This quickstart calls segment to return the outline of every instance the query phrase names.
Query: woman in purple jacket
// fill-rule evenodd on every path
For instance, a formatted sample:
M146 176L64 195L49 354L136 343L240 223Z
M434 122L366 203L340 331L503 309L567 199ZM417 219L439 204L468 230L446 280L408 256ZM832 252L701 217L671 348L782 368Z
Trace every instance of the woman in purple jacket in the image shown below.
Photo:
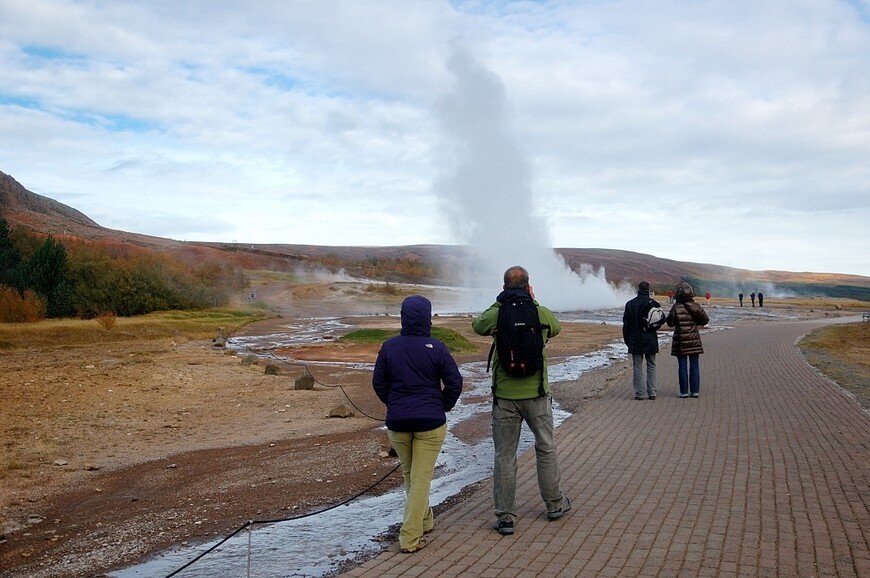
M446 413L454 407L462 391L463 379L453 358L444 344L431 336L431 302L423 296L416 295L405 298L401 307L401 333L382 344L373 373L373 386L378 398L387 405L386 425L390 441L401 461L406 496L403 523L398 537L401 552L412 553L423 548L426 543L421 536L434 528L433 512L429 504L429 493L432 476L447 431Z

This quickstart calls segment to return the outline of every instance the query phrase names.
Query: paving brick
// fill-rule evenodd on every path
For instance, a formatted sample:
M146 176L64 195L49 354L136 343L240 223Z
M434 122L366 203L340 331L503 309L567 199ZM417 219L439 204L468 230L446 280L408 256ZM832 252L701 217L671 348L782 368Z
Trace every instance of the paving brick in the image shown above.
M533 450L520 458L517 495L520 518L515 536L503 539L492 530L491 482L482 484L457 507L439 516L437 531L451 536L443 542L434 541L420 559L389 550L349 571L343 576L502 576L521 578L560 576L852 576L870 578L870 415L851 398L805 363L795 345L801 335L834 319L816 322L771 322L702 334L706 352L701 358L701 398L677 399L676 361L664 351L658 359L659 397L655 404L634 403L629 372L556 430L563 484L575 503L571 513L556 525L541 519L542 506L536 482Z

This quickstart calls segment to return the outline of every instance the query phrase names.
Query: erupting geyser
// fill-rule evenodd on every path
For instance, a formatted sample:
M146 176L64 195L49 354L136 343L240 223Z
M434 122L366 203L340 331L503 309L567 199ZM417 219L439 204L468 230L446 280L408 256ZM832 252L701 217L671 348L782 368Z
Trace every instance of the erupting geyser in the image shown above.
M471 307L476 309L488 305L500 289L503 271L513 265L523 265L529 272L537 297L551 309L562 311L619 307L624 303L626 296L619 293L616 287L606 281L603 268L596 272L590 267L574 273L553 249L547 223L533 204L530 166L509 130L506 120L506 99L504 86L498 76L478 63L465 49L457 48L448 62L448 68L455 78L454 90L438 100L436 111L443 127L449 167L437 180L434 187L456 240L469 248L470 254L463 271L466 284L477 290Z

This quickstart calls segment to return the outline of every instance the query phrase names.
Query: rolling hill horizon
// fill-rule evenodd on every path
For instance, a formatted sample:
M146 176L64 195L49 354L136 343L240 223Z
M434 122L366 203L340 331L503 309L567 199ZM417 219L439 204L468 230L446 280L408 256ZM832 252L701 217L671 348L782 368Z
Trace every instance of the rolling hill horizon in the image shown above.
M167 252L184 261L191 262L209 258L232 263L244 269L261 269L290 268L330 256L348 263L363 262L374 257L419 260L448 270L466 255L469 248L457 245L360 246L331 246L270 243L265 244L183 241L105 228L80 211L54 200L30 191L9 175L0 171L0 217L5 218L11 227L22 227L34 233L58 238L71 237L86 240L129 244L152 250ZM798 272L774 270L756 271L705 263L683 262L630 251L604 248L553 248L573 271L577 271L585 264L597 269L604 267L608 281L615 283L635 283L644 278L657 288L670 287L683 278L700 284L717 295L747 293L761 287L771 294L771 289L805 295L817 294L833 297L846 297L870 301L870 277L826 272ZM437 279L421 279L426 282L433 282Z

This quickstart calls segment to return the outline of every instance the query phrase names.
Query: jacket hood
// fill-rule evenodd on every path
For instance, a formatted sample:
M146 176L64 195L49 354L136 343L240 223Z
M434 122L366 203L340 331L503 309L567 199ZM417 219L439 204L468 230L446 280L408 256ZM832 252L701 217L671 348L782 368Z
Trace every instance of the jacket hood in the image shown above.
M676 301L683 302L692 301L695 295L694 294L692 286L686 282L681 282L676 288Z
M430 336L432 307L430 301L426 298L420 295L413 295L404 299L401 306L401 323L402 327L401 332L402 335Z
M526 291L521 289L513 288L503 290L497 297L496 300L499 304L519 299L531 299L530 294Z

